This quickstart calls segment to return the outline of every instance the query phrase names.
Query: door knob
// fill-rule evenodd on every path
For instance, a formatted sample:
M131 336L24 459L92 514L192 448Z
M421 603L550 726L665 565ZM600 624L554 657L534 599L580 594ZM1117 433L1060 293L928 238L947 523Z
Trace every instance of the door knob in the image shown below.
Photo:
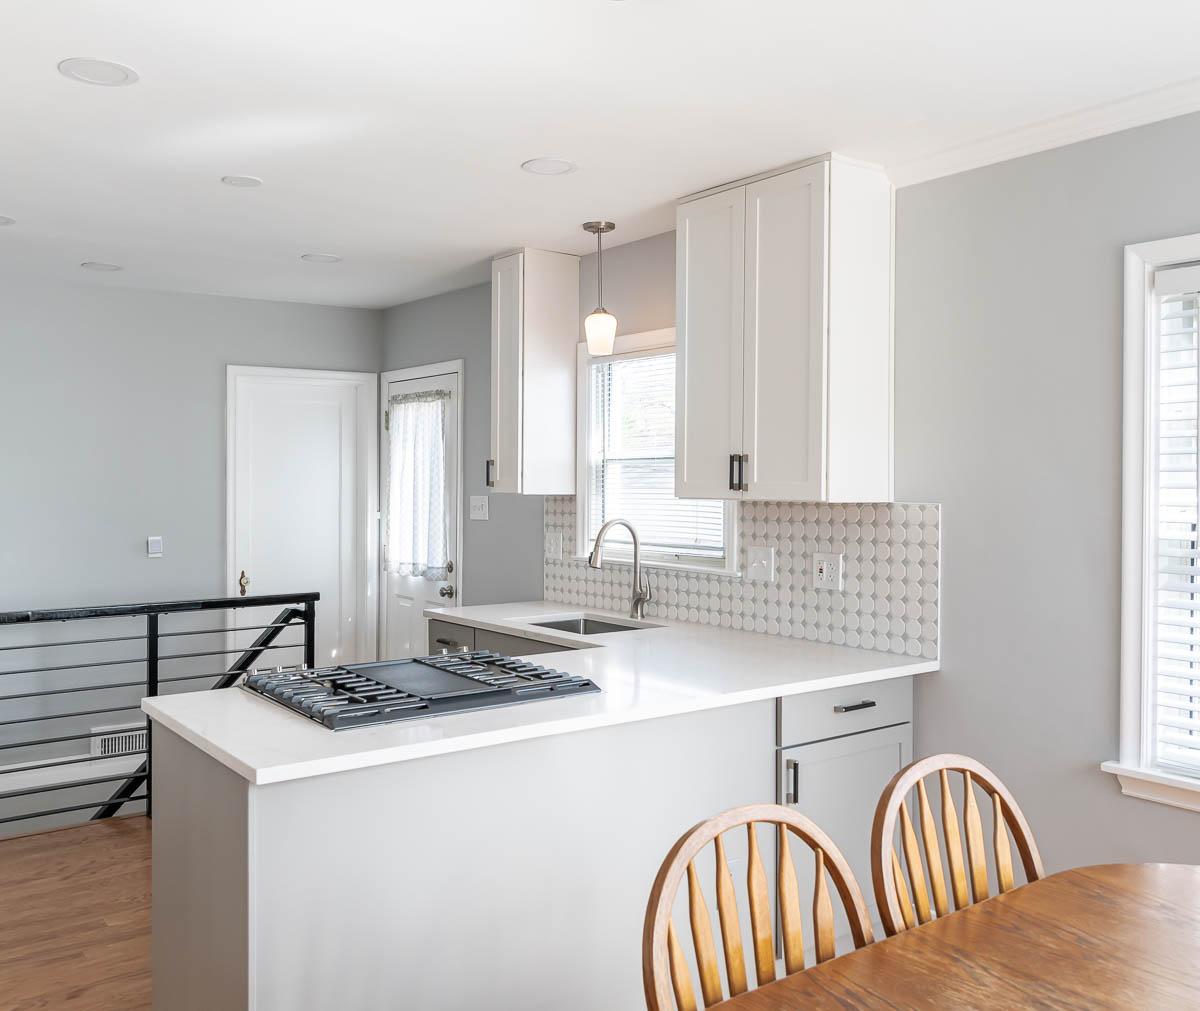
M238 582L240 589L240 596L246 596L248 586L250 581L244 569L241 572Z
M444 598L451 599L455 596L455 588L451 585L440 587L438 595Z

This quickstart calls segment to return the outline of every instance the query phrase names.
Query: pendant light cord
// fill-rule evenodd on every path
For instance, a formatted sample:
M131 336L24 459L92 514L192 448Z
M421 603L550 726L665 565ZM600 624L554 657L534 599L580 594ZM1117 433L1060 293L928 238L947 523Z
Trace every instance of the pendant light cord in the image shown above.
M599 308L603 309L604 305L602 293L602 233L598 230L596 234L597 242L597 304Z

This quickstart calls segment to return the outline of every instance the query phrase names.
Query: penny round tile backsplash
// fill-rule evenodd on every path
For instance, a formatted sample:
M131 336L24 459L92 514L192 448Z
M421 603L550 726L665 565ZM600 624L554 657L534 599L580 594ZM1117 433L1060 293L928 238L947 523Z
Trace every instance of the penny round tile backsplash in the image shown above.
M931 659L939 656L940 552L940 505L924 504L740 502L739 513L738 575L643 565L654 598L646 607L647 616L865 648ZM575 497L551 496L545 498L545 533L561 534L565 558L544 561L544 599L577 606L622 612L629 608L632 568L626 563L607 561L603 570L589 569L585 559L571 557L576 543ZM812 577L812 557L817 553L843 555L843 590L816 589ZM775 548L774 580L748 580L748 551L758 547Z

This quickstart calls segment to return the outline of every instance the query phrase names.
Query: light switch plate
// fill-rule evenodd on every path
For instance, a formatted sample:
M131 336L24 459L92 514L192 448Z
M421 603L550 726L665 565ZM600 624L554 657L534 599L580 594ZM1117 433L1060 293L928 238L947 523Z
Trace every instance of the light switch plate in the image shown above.
M470 496L470 520L481 520L485 521L489 519L489 500L487 495L480 496Z
M563 556L563 536L561 532L549 532L545 534L545 558L548 560L561 560Z
M756 545L747 547L747 564L746 579L753 581L773 581L775 577L775 547Z
M152 558L158 558L163 556L163 538L160 536L149 536L147 539L147 557Z
M815 553L812 560L812 580L814 588L837 591L841 591L844 585L843 572L843 554Z

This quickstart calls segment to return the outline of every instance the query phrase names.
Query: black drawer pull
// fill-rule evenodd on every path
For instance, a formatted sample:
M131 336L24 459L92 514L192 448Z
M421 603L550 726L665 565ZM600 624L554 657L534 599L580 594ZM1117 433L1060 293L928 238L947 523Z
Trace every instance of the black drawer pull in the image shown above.
M873 700L864 700L858 703L847 705L838 705L834 707L834 712L839 714L853 712L874 707L878 704Z

